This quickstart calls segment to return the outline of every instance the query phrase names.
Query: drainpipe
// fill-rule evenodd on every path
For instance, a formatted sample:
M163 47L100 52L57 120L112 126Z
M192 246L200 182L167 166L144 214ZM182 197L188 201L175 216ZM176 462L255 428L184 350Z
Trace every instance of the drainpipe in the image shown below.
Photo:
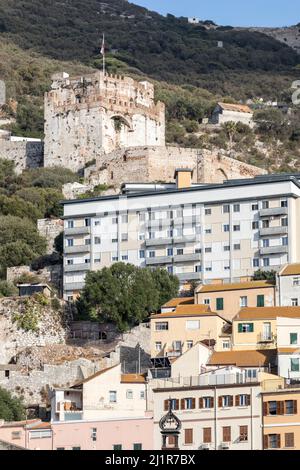
M250 404L251 420L251 449L252 451L254 447L253 440L253 389L251 386L250 391L251 402Z
M262 450L266 450L264 448L264 407L263 396L261 392L261 432L262 446Z
M217 440L217 389L215 385L214 390L214 425L214 433L215 445L215 449L216 451L218 447Z

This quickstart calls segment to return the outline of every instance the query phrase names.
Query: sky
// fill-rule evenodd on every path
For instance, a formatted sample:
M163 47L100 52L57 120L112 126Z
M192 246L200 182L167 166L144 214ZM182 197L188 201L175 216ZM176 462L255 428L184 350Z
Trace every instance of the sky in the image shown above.
M162 14L170 13L176 16L183 16L187 17L194 16L198 17L204 20L211 20L220 25L245 26L267 26L271 27L280 26L290 26L300 23L300 0L250 0L247 2L244 0L213 0L209 1L205 0L128 0L131 2Z

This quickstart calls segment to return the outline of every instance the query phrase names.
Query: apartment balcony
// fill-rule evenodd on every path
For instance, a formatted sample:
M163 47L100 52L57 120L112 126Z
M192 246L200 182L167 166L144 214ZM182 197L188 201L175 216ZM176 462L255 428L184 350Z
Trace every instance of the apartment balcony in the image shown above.
M264 255L281 254L288 253L288 246L272 246L274 247L270 247L260 248L259 253L260 251L260 255Z
M74 412L83 411L82 405L78 405L76 402L66 401L61 401L57 403L57 412L63 411L68 412Z
M259 233L261 237L265 236L286 235L288 234L288 227L285 227L282 226L278 227L272 227L260 229Z
M170 350L172 351L167 351L166 353L166 357L171 358L176 358L181 356L182 354L182 350Z
M195 215L191 216L188 216L176 218L174 220L174 226L189 225L193 224L194 223L200 223L201 221L201 216L199 215Z
M200 261L201 259L201 254L197 253L193 253L191 254L186 254L178 255L174 256L174 262L178 262L178 263L182 262L195 261Z
M277 207L279 208L275 208L263 209L259 211L259 216L262 217L280 216L287 215L288 213L288 208L284 207Z
M65 236L76 235L82 235L89 234L90 232L90 227L83 226L83 227L65 228L64 231Z
M64 248L64 252L65 254L82 253L86 253L90 252L90 245L75 245L73 246L67 246Z
M64 283L64 291L75 291L83 289L85 282L84 281L82 282L68 283Z
M147 266L152 265L171 264L172 264L173 260L173 257L171 256L161 256L159 257L147 258L146 260L146 264Z
M79 263L81 264L77 264L65 265L64 268L64 272L72 272L87 271L91 269L91 267L90 263Z
M202 278L202 273L200 272L193 272L189 273L175 273L175 274L178 278L180 281L184 281L201 280Z
M168 218L166 218L162 219L148 220L146 223L146 225L149 229L149 227L153 228L164 227L168 227L171 225L172 219Z
M173 242L174 244L178 244L191 243L196 241L196 235L185 235L187 236L175 237L173 238Z
M173 240L172 238L158 238L154 239L149 239L145 240L146 247L151 246L159 246L168 245L172 244Z
M271 343L275 342L275 337L273 333L267 333L269 334L264 333L260 333L258 336L258 338L257 342L260 343Z

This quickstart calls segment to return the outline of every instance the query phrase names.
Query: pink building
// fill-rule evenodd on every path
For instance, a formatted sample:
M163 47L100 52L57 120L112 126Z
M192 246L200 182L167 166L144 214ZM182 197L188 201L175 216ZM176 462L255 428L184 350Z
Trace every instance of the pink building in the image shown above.
M153 450L153 417L150 415L140 417L116 419L108 419L93 421L76 421L44 423L39 420L34 420L12 423L0 422L0 441L30 450Z

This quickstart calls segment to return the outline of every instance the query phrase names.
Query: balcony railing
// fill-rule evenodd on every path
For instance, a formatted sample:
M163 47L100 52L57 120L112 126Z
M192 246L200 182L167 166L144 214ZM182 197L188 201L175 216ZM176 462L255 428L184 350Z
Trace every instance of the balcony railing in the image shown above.
M283 246L282 244L281 246L263 247L259 250L261 255L278 254L284 253L288 253L288 246Z
M64 291L75 291L83 289L85 282L84 281L82 282L68 283L64 283Z
M278 227L273 227L259 229L261 230L259 232L261 237L265 236L280 235L284 235L288 234L288 227L284 226L280 226Z
M156 238L148 239L145 241L146 247L151 246L155 246L168 245L172 244L173 239L170 237L168 238Z
M288 213L288 208L284 207L277 207L279 208L275 208L263 209L259 211L259 216L261 217L278 216L287 215Z
M260 333L258 336L258 343L273 343L275 341L275 337L273 333Z
M86 253L90 251L90 245L74 245L72 246L68 246L64 248L64 250L65 254L78 253Z
M76 235L80 235L89 234L90 232L90 227L83 226L83 227L65 228L64 231L65 236Z
M200 272L193 272L189 273L177 273L175 274L181 282L182 281L199 280L203 279L202 278L202 273Z
M156 265L165 264L169 264L173 262L173 257L171 256L162 256L158 257L148 258L146 260L146 265Z
M91 266L90 263L79 263L81 264L76 263L78 264L74 264L66 265L64 267L64 272L75 272L91 270L90 269Z

